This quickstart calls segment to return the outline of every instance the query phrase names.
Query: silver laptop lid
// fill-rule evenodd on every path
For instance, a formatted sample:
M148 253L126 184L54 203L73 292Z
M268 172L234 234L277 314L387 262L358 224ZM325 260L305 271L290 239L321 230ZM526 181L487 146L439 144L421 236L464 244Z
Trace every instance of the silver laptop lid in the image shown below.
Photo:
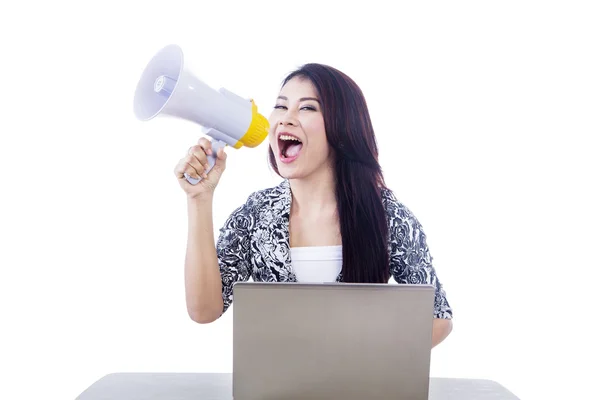
M235 399L247 400L372 399L428 399L434 296L434 287L425 285L326 283L322 284L296 283L266 283L244 282L234 285L233 322L233 394Z

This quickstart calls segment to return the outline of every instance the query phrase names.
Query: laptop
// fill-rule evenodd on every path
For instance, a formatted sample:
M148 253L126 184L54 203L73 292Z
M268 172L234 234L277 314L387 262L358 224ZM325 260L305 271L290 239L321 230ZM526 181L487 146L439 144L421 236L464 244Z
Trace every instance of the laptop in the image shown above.
M434 300L434 287L427 285L331 283L281 283L239 282L234 285L233 326L233 396L235 400L308 400L317 399L370 400L383 399L428 400Z

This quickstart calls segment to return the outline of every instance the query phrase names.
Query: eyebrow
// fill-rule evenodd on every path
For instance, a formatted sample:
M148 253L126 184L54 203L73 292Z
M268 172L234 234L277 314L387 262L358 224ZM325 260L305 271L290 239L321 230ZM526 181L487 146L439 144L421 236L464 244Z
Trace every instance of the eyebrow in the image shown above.
M315 101L320 104L320 100L316 98L312 97L302 97L304 98L300 98L299 101L304 101L311 100ZM278 99L286 100L287 102L288 98L285 96L278 96Z

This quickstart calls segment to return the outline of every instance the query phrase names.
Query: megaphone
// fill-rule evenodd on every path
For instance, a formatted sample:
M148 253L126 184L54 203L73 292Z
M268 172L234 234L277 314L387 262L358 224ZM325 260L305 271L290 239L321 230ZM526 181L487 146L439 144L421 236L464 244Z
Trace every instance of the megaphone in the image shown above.
M223 88L215 91L189 71L184 65L183 51L178 45L171 44L158 51L146 66L137 85L134 97L134 114L138 120L147 121L159 115L180 118L199 124L204 134L211 137L212 154L208 156L209 172L215 164L218 150L228 145L236 149L243 146L252 148L261 144L268 134L269 128L268 120L258 112L257 107L253 100L245 99ZM185 173L186 180L193 185L197 184L202 179L195 179Z

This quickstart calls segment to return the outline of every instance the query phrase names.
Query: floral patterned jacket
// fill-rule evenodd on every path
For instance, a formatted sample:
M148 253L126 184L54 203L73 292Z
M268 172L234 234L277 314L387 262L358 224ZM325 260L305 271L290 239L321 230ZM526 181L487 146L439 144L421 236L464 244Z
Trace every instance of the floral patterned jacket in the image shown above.
M296 282L296 277L292 269L289 240L289 220L291 201L289 180L283 180L279 185L252 193L244 204L232 212L220 230L216 246L219 266L222 279L223 314L233 302L233 284L239 281L247 281L250 277L257 282ZM388 216L390 237L389 247L391 275L397 283L420 284L432 285L435 289L434 318L452 319L453 312L446 298L446 294L436 274L426 241L426 237L418 220L404 205L399 202L390 190L384 188L382 197ZM337 281L341 282L341 273L337 276Z

